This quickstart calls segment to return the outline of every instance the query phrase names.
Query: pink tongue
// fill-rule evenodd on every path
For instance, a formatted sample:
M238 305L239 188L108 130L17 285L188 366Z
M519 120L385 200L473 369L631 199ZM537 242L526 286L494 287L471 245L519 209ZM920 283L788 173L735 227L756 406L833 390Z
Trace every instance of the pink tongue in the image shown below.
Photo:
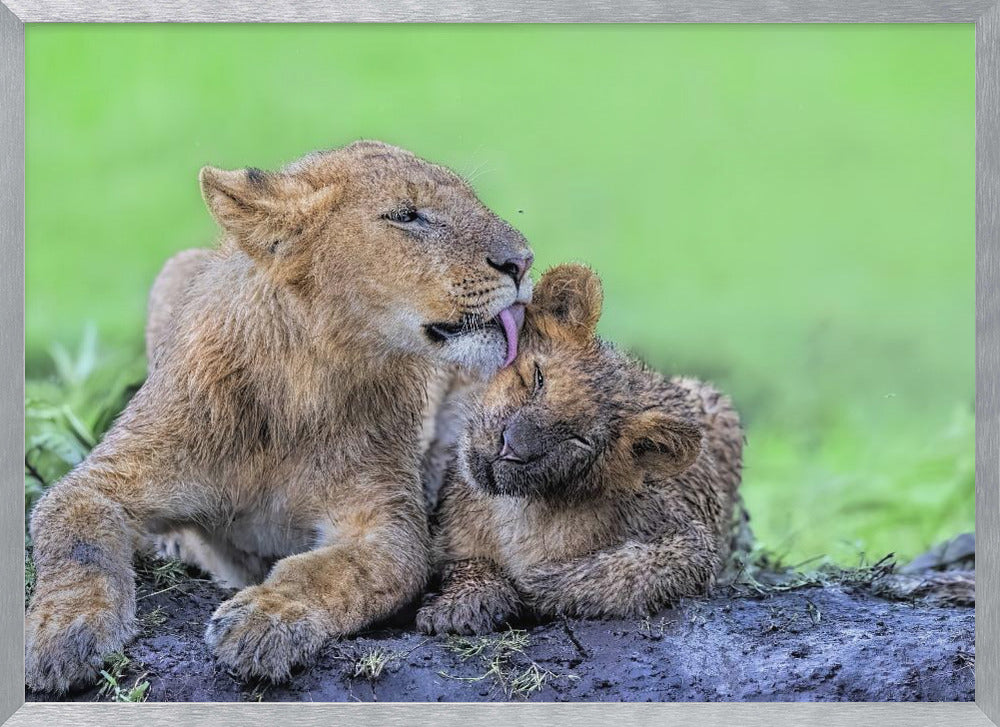
M504 362L502 368L506 367L514 361L518 352L518 325L510 308L509 307L502 310L498 316L504 331L507 343L507 354Z

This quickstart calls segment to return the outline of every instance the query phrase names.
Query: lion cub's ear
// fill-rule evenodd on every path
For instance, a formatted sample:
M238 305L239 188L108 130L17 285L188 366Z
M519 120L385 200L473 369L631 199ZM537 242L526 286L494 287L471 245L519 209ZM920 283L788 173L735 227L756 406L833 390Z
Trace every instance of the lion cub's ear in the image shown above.
M580 264L570 263L553 267L544 273L534 291L532 305L535 310L552 318L561 326L566 327L585 337L591 337L594 333L602 311L603 293L601 282L596 273L588 267Z
M240 245L250 256L258 259L274 253L300 224L313 190L303 182L285 174L271 174L252 168L243 170L227 171L205 166L199 175L202 194L208 208L220 226L235 237Z
M223 229L239 234L245 234L267 219L268 214L277 210L277 205L266 174L260 170L252 169L228 171L206 166L200 170L199 180L203 197L210 212Z
M703 434L699 426L656 409L650 409L640 413L626 423L625 437L633 455L644 468L653 468L668 476L675 476L687 470L695 461L701 450Z

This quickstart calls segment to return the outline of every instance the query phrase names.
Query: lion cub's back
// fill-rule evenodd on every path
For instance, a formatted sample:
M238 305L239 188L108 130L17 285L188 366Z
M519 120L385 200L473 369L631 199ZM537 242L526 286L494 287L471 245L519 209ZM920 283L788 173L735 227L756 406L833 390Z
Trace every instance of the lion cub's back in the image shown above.
M150 369L155 366L159 354L168 337L178 311L178 306L189 288L192 281L212 255L212 250L196 248L181 251L169 259L158 274L150 291L147 304L146 351Z
M692 377L673 377L669 382L686 392L685 398L700 418L700 423L704 431L706 453L710 456L714 463L716 472L731 496L735 495L741 480L744 432L740 418L729 396L725 395L711 384Z

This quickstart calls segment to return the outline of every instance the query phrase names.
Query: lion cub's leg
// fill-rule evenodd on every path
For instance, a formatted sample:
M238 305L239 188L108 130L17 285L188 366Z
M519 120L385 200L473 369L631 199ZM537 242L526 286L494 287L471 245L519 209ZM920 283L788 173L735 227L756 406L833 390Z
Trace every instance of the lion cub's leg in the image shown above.
M717 541L700 522L691 524L651 542L628 542L620 546L566 561L545 562L532 566L514 579L527 604L542 615L567 615L585 618L606 617L635 617L653 612L683 597L702 594L711 585L720 563Z
M516 618L522 610L521 599L503 568L495 560L499 547L494 526L490 498L477 493L464 485L456 468L451 467L445 475L434 536L434 559L441 571L441 593L427 596L416 620L419 629L427 633L457 633L468 634L489 632Z
M320 510L330 512L331 521L318 524L322 540L316 549L277 561L264 583L244 589L217 609L206 628L205 639L220 663L247 678L262 677L277 681L288 677L293 666L308 661L330 636L351 634L391 614L416 597L425 585L429 569L429 536L419 473L414 472L408 490L396 484L378 486L370 482L357 484L350 499L343 488Z
M37 578L35 592L25 618L26 683L34 690L63 691L82 684L92 684L105 654L120 649L132 634L135 609L135 587L132 559L135 548L149 539L144 523L189 518L193 513L180 511L195 501L176 489L166 465L158 461L146 438L129 431L135 420L133 408L141 393L87 460L52 486L34 507L30 527Z
M193 566L211 576L214 582L223 587L237 589L259 583L265 578L271 563L257 555L233 548L230 544L216 541L205 534L193 528L182 528L154 538L154 547L161 557L176 559Z
M416 622L418 629L429 634L438 633L480 634L495 630L515 619L521 609L520 599L512 583L494 562L483 559L469 559L446 564L443 571L441 593L431 598L418 612Z
M32 690L62 692L77 686L93 684L106 654L121 649L134 632L135 586L132 558L135 551L149 542L149 526L170 527L172 523L204 518L202 487L172 468L175 457L158 446L163 434L157 428L159 421L147 418L142 407L147 404L145 387L138 392L119 419L85 461L49 488L32 511L30 527L36 576L35 592L25 617L25 682Z
M33 690L63 692L80 684L93 683L106 653L119 650L132 635L135 610L135 584L131 566L132 548L129 516L114 496L95 487L86 478L72 475L53 486L38 503L32 517L31 530L34 546L33 554L37 577L34 596L25 621L25 658L26 682Z

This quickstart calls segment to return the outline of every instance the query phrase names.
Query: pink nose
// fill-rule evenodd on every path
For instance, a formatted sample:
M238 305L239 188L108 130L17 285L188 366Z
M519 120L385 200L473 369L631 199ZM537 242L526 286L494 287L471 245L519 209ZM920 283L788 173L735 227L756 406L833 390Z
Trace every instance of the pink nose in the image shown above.
M525 256L512 256L507 258L502 262L498 262L488 257L486 262L492 267L500 272L510 276L518 285L521 282L533 262L533 256L529 254Z

